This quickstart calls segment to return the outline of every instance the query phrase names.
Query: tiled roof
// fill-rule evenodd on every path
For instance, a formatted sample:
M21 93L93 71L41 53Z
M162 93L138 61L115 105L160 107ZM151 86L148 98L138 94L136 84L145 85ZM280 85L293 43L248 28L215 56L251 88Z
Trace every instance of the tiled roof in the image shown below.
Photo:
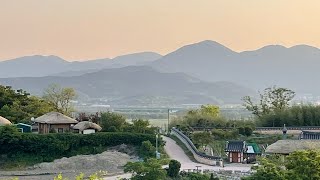
M226 147L225 151L230 152L242 152L246 150L245 147L245 141L228 141Z

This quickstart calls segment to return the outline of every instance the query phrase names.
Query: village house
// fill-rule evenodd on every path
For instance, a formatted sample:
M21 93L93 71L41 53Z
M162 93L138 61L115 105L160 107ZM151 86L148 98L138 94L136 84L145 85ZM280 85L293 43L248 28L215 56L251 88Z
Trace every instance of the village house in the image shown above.
M261 151L259 147L256 143L247 143L244 141L227 141L225 152L227 152L228 158L230 163L249 163L253 161L255 161L257 155L261 155Z
M269 154L288 155L293 152L295 151L306 150L312 150L319 149L320 147L320 141L316 140L278 140L278 141L272 144L267 147L265 153L268 154Z
M98 124L88 121L84 121L80 122L74 126L73 125L74 132L82 134L90 134L95 133L102 130L102 129Z
M9 125L13 124L9 121L9 120L5 118L0 116L0 126Z
M55 132L60 133L68 132L72 131L72 127L76 124L78 123L78 121L74 119L60 113L56 112L50 112L33 120L36 125L38 129L38 133L41 134L46 134L51 132Z

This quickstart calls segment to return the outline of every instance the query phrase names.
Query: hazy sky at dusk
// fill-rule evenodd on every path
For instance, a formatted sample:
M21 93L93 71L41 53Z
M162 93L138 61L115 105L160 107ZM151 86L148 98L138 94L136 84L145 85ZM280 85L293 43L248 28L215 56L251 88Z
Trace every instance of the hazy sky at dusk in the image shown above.
M165 54L184 45L208 39L217 41L236 51L251 50L256 49L268 44L281 44L287 46L299 44L305 44L320 47L320 0L315 0L0 0L0 61L26 55L40 54L47 55L56 55L70 60L81 59L91 59L107 57L112 57L123 54L145 51L152 51Z

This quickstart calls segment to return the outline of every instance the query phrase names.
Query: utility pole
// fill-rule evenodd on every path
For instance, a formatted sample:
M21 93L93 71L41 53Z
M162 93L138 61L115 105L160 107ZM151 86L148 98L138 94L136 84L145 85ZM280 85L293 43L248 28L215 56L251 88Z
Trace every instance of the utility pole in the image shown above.
M169 131L170 117L170 109L168 107L168 115L167 113L168 123L167 132L169 135Z
M156 159L160 159L160 153L158 151L158 129L157 127L156 138Z

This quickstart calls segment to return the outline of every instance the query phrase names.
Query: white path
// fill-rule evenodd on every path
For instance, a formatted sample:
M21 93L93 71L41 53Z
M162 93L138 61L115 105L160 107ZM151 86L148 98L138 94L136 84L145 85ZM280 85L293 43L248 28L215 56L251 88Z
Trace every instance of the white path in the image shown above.
M180 162L181 164L181 170L194 169L196 169L196 166L202 166L198 168L201 169L206 169L218 171L221 170L243 171L249 171L251 167L251 165L243 164L228 164L224 167L213 166L192 162L189 157L185 154L182 148L176 144L176 142L172 139L168 137L162 136L165 142L166 140L165 150L171 159L174 159Z

